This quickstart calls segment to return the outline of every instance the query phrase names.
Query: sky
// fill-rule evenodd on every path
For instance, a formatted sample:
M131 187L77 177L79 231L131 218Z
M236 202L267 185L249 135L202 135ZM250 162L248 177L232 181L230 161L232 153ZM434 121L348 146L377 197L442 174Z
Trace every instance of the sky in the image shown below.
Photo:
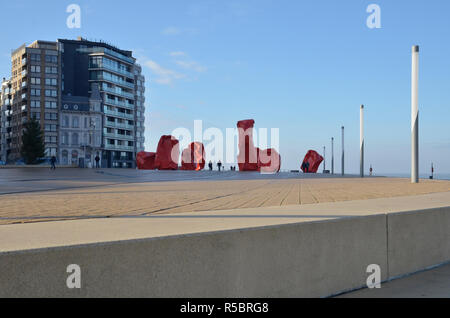
M350 0L346 1L324 0L211 0L119 1L111 0L79 1L75 0L9 1L1 0L1 22L4 31L0 43L0 77L9 77L11 70L10 54L12 49L36 40L75 39L78 35L91 40L103 40L123 49L131 50L142 66L146 81L146 151L155 151L160 135L171 134L177 127L185 127L193 132L194 120L202 120L204 129L216 127L222 130L235 127L238 120L251 118L255 120L255 128L279 128L282 169L298 169L305 154L310 148L321 153L326 145L326 165L330 168L331 137L335 138L335 172L340 171L341 126L345 126L345 158L346 173L359 172L359 107L365 104L365 169L372 165L375 173L406 173L410 172L411 116L411 46L420 45L419 113L420 141L420 173L428 173L432 161L437 173L450 173L450 18L450 0L419 1L415 0ZM66 22L69 15L66 10L71 3L81 7L81 28L68 28ZM380 9L381 28L369 28L366 21L372 13L365 11L370 4L377 4Z

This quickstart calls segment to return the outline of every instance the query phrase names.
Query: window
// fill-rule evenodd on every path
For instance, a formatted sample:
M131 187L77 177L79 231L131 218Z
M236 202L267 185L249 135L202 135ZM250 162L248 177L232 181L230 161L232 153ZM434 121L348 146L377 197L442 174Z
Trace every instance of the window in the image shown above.
M78 145L78 135L77 133L73 133L72 136L72 145Z
M57 56L55 55L46 55L45 58L46 62L49 63L57 63Z
M31 68L31 72L34 73L40 73L41 71L41 70L40 66L38 66L32 65Z
M64 116L63 119L63 124L62 122L63 127L69 127L69 118L68 116Z
M75 128L79 128L79 118L77 117L73 117L72 122L72 127Z
M41 116L40 112L32 112L31 115L31 117L37 120L40 120L40 114Z
M39 100L31 100L30 103L31 108L40 108L41 105Z
M45 96L48 97L57 97L57 90L45 90Z
M41 57L40 54L30 54L30 60L36 62L40 62Z
M50 109L56 109L57 107L57 102L51 101L45 101L45 108Z
M45 115L45 119L48 120L57 120L57 113L50 113L46 112Z
M57 84L57 79L53 78L46 78L45 80L45 84L51 86L56 86Z
M32 77L31 80L31 84L38 85L42 84L41 83L41 79L37 77Z
M45 66L45 73L48 74L57 74L57 67L51 67L47 66L46 68Z
M56 132L56 125L52 124L46 124L45 127L45 131L50 132Z
M52 142L51 139L52 141L52 136L45 136L44 140L46 144L47 143L51 143ZM56 137L55 138L56 140Z
M67 132L66 132L62 134L62 144L64 145L68 145L69 140L69 136Z
M40 96L40 89L31 89L31 96Z

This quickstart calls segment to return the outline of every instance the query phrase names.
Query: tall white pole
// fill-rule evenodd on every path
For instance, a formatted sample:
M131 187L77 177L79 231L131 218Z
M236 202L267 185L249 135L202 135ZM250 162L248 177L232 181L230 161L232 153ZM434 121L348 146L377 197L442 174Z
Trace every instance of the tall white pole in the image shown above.
M344 165L344 126L341 127L342 131L342 155L341 162L342 176L346 175L345 174Z
M419 157L419 146L418 142L419 138L419 133L418 128L419 122L418 99L418 88L419 66L419 46L412 46L412 68L411 101L411 183L419 183L419 173L418 169Z
M332 137L331 140L331 150L332 154L331 161L331 173L334 174L334 137Z
M361 105L360 108L360 177L363 178L364 176L364 105Z

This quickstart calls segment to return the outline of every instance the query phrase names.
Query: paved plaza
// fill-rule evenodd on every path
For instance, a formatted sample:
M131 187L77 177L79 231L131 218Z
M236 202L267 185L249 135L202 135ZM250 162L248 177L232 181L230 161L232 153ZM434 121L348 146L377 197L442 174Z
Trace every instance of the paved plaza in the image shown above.
M185 212L194 212L310 204L417 195L450 191L450 181L424 180L417 184L410 184L409 179L375 177L362 179L354 176L307 175L287 172L271 175L248 172L186 171L147 171L112 169L101 170L68 168L51 171L45 168L19 168L17 169L0 169L0 224L36 222L66 219L125 216L146 216L158 214L169 214Z

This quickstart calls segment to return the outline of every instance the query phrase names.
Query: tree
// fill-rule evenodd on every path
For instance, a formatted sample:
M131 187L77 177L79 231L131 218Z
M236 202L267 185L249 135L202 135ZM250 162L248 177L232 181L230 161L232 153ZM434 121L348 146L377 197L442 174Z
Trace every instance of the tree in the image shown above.
M24 130L22 138L22 142L21 153L24 159L26 164L34 164L38 163L38 159L45 156L45 147L43 138L42 133L39 122L38 123L33 117L31 120L24 124Z

